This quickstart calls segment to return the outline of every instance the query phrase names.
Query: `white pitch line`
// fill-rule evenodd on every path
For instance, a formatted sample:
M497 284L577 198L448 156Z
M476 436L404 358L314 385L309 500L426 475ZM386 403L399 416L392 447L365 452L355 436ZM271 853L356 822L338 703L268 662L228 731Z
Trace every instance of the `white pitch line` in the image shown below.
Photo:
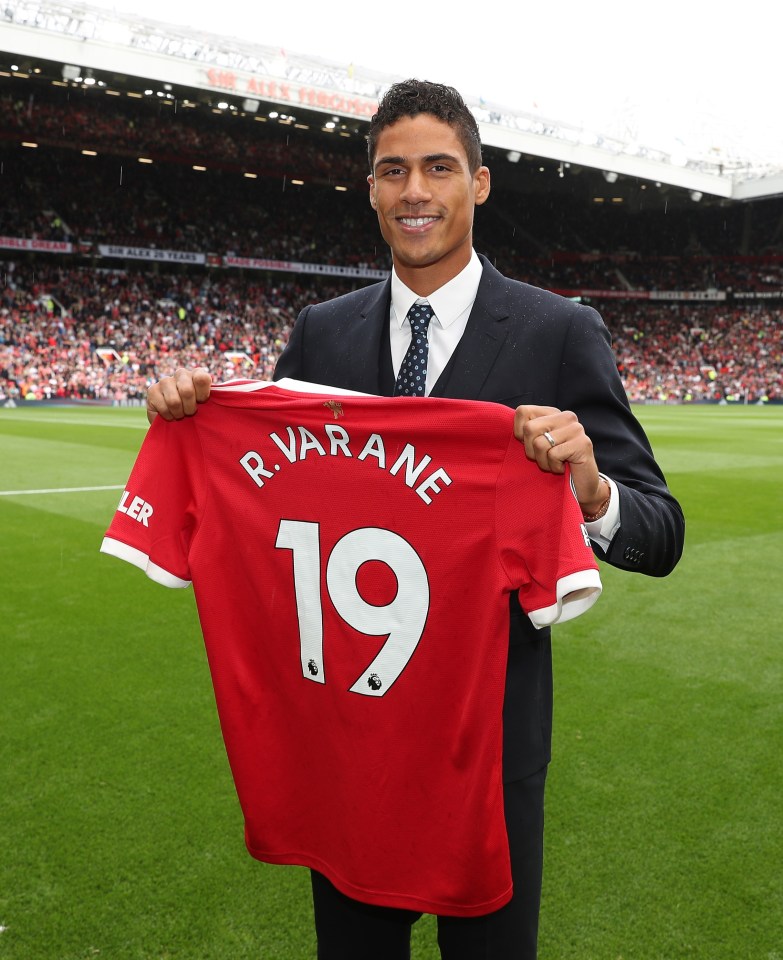
M92 486L68 488L56 488L24 490L16 490L0 491L0 496L13 496L35 494L49 494L79 492L107 491L112 490L120 490L124 489L124 485L110 485L108 486Z
M80 416L76 413L70 416L64 413L57 415L38 415L29 410L15 411L6 411L0 407L0 420L5 420L24 423L50 423L96 427L131 429L149 429L146 417L140 418L138 422L129 418L126 422L124 417L114 418L105 415L101 417L97 414L91 417L86 415Z

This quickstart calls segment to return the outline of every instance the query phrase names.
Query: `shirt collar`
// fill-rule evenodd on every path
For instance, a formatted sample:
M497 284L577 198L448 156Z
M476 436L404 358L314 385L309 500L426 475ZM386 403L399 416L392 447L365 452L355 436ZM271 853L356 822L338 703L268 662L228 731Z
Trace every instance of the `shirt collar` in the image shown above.
M471 306L475 300L483 269L475 250L472 250L470 261L462 271L441 287L425 298L421 298L402 282L392 267L391 287L392 322L401 327L412 305L418 300L427 300L435 314L435 321L442 327L448 327Z

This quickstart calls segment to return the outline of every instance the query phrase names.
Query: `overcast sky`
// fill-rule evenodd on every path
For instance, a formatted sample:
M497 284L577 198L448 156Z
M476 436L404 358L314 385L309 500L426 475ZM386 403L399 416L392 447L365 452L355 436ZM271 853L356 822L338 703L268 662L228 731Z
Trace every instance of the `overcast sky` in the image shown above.
M778 0L744 0L740 3L707 3L700 0L657 0L647 10L626 0L540 0L536 3L469 2L458 15L456 3L360 3L356 0L337 0L254 3L250 0L219 0L212 7L192 0L87 0L93 5L240 38L399 76L413 76L450 83L466 94L521 109L536 109L549 116L591 128L634 130L645 144L673 150L678 140L704 150L717 145L750 157L783 164L783 125L780 121L782 10Z

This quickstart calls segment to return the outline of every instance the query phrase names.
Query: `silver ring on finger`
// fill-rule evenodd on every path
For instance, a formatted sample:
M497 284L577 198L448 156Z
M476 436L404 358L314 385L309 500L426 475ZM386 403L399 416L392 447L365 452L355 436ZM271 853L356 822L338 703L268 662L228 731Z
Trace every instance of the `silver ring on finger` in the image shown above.
M544 431L543 436L548 442L551 448L556 445L556 441L552 435L549 431Z

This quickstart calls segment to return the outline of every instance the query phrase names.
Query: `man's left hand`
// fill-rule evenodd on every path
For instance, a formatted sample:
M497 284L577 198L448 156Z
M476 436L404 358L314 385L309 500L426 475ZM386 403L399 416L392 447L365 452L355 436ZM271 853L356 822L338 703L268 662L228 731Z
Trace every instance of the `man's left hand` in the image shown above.
M566 462L570 464L572 480L581 509L586 516L594 514L603 506L610 494L609 485L599 474L592 443L575 413L547 406L523 405L516 408L514 426L515 437L525 445L526 456L537 463L540 469L557 474L564 474Z

